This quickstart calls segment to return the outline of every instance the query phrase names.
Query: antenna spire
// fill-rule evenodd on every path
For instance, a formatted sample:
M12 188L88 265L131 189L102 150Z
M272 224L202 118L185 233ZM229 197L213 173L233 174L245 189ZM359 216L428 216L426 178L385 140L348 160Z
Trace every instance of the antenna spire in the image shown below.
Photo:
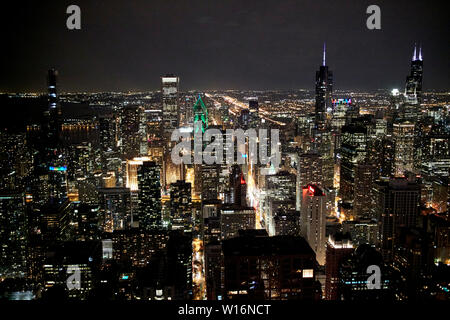
M416 49L417 46L415 42L414 49L414 51L412 60L415 61L416 59L417 54Z
M324 41L323 50L323 66L326 66L326 44Z

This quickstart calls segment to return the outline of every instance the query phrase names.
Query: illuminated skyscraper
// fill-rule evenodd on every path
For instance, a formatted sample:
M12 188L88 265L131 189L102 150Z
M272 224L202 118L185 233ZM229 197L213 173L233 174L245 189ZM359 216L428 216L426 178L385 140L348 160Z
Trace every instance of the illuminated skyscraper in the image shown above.
M322 64L316 74L315 97L316 95L315 110L315 124L317 129L322 130L325 128L326 122L326 115L327 109L331 107L331 97L333 82L333 75L326 64L326 47L324 43Z
M179 115L178 100L179 81L179 77L172 75L166 75L161 78L162 84L162 117L163 119L162 128L165 136L170 138L170 136L174 129L178 128Z
M324 192L316 185L309 185L302 188L301 201L301 213L300 217L301 231L301 235L306 239L313 250L315 251L317 260L320 265L325 265L326 227L326 198Z
M172 229L184 230L186 232L192 231L192 207L191 188L191 184L186 182L182 180L178 180L177 182L170 185L170 209L171 213Z
M201 129L203 133L208 127L208 112L206 107L202 99L200 93L196 102L193 107L194 113L194 123L198 121L201 121ZM197 130L197 128L194 129Z
M25 202L25 194L16 192L14 193L4 193L0 194L0 239L1 243L0 256L0 275L14 277L24 277L26 269L26 238L26 227Z
M138 167L138 183L139 215L139 228L146 230L159 230L162 226L162 212L161 195L160 172L160 167L154 161L144 161L142 165Z
M394 123L393 128L394 156L394 172L395 176L400 176L404 175L406 171L413 172L414 168L415 149L414 144L415 134L414 136L415 128L415 124L407 121L399 123Z
M422 94L422 88L423 66L422 49L421 45L418 51L415 44L411 65L411 72L409 76L407 76L406 81L405 94L407 99L407 103L417 104L421 102Z

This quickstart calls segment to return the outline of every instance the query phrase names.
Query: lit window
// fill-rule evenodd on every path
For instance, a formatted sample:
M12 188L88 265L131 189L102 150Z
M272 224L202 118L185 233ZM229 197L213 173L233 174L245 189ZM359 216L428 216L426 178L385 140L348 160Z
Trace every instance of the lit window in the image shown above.
M304 269L303 272L303 278L313 278L314 273L313 269Z

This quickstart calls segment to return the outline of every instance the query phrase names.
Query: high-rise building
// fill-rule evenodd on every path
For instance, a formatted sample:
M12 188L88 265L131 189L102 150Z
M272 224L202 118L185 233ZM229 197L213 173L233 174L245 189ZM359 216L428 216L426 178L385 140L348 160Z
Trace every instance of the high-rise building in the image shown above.
M256 97L252 97L248 99L250 116L249 126L250 128L254 128L256 129L260 126L259 107L258 98Z
M222 246L224 258L224 299L289 300L287 299L314 301L320 299L320 286L316 280L317 263L314 252L303 237L287 236L278 236L270 237L262 230L248 230L241 233L239 237L223 241Z
M350 234L337 233L329 236L327 244L326 253L326 273L325 296L325 300L338 300L339 294L339 267L341 262L353 252L353 245L351 239Z
M422 88L423 66L422 47L420 46L418 51L416 45L415 45L412 59L411 64L411 73L407 76L406 80L405 95L407 99L407 103L414 104L420 103L422 98Z
M197 122L201 122L201 129L203 133L208 127L208 111L202 99L200 93L193 107L194 120L194 124ZM195 127L195 129L194 127L195 133L199 128Z
M414 144L415 134L414 135L415 128L415 124L408 121L404 121L406 122L394 123L393 128L394 156L394 172L395 176L403 176L407 172L413 172L414 170L415 148Z
M374 204L373 188L373 184L377 177L376 166L377 165L371 164L358 163L354 168L354 190L353 209L354 215L358 218L375 218L371 216L372 212L371 210Z
M321 265L325 265L326 234L326 197L322 189L316 185L308 185L303 187L302 186L301 201L301 212L300 216L301 234L307 241L316 254L317 261Z
M321 186L323 181L322 172L321 158L318 153L310 152L311 153L306 153L299 155L299 159L297 171L298 176L299 186L304 186L310 184L315 184Z
M385 265L381 254L374 248L368 245L360 245L349 257L342 259L340 264L338 277L339 281L339 300L350 301L369 301L378 300L393 301L397 285L397 276L393 269ZM369 288L367 279L371 276L367 272L369 266L378 266L380 269L380 289Z
M375 182L375 194L376 200L375 213L378 217L380 231L379 229L380 244L383 256L386 261L392 261L399 231L401 227L411 228L416 226L419 215L420 201L420 186L414 178L393 178L389 180L383 180Z
M162 117L163 123L162 128L165 136L170 139L170 137L174 129L178 128L179 114L178 101L179 79L180 78L170 74L161 78L162 86Z
M274 221L275 235L289 235L298 236L300 233L300 212L293 210L285 210L281 209L276 212L273 219Z
M324 43L323 52L323 57L322 64L316 74L315 97L316 95L315 110L315 124L317 129L322 130L325 128L326 122L326 117L327 109L331 107L331 97L333 82L333 75L326 64L326 48Z
M191 232L193 225L192 217L193 213L191 191L191 184L183 180L179 180L175 183L172 183L170 187L170 203L171 221L172 229L177 230L183 230L186 232Z
M104 219L104 230L107 232L112 232L115 230L119 230L128 229L131 225L132 220L131 213L131 193L129 188L117 187L111 188L99 188L99 196L100 212Z
M25 194L18 192L11 193L0 193L0 239L1 243L0 254L0 275L3 277L21 277L25 276L26 266L27 232L26 226L27 228L25 209Z
M221 209L220 217L221 235L222 240L232 238L237 236L239 231L240 230L255 229L255 209L251 207L245 207L233 205L224 205Z
M352 204L354 200L355 184L355 168L357 164L364 161L367 149L367 127L356 124L352 124L342 127L342 139L340 151L339 151L341 160L340 163L340 189L339 191L342 201Z
M162 211L161 196L160 171L160 166L156 163L152 161L144 161L142 165L138 169L138 178L139 222L139 227L144 230L159 230L162 226Z

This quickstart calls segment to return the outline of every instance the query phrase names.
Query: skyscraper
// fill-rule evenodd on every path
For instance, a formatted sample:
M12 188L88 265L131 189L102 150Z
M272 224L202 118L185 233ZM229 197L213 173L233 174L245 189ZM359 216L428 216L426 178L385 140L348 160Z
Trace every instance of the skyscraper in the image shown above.
M337 233L337 234L329 236L327 244L326 255L326 273L325 296L325 300L337 300L339 296L339 268L340 264L344 258L348 257L353 251L353 245L351 239L350 234Z
M139 228L146 230L159 230L162 226L162 214L161 195L160 172L160 166L152 161L144 161L142 165L138 169L138 187L139 191L138 195L139 203Z
M399 231L401 227L411 228L416 226L419 214L420 198L420 185L412 178L393 178L389 180L377 181L375 185L376 207L376 213L378 217L379 225L380 229L379 234L382 254L384 259L388 261L392 261Z
M394 173L396 176L400 176L404 175L406 171L412 172L414 169L414 159L416 151L414 147L415 131L415 124L408 121L398 123L394 123L393 128L394 156Z
M192 207L191 188L191 184L182 180L178 180L177 182L170 185L170 206L172 225L172 229L179 229L188 232L192 231Z
M326 64L326 46L324 42L323 53L323 57L322 64L316 72L316 77L315 94L316 98L315 107L315 125L318 130L322 130L325 128L326 120L326 116L327 108L331 107L331 97L333 82L333 75Z
M307 185L302 188L301 201L301 213L300 217L301 221L301 234L307 241L316 254L317 262L321 265L325 265L326 229L326 198L323 190L316 185Z
M415 45L412 59L411 64L411 70L410 75L407 76L406 81L405 91L405 95L407 99L407 103L416 104L421 102L422 98L422 86L423 68L422 47L420 46L418 51L416 45Z
M208 111L202 99L200 94L199 93L198 98L193 107L194 113L194 123L198 121L201 121L201 129L203 133L207 128L208 126ZM195 127L195 130L197 130L197 127Z
M163 122L162 126L165 137L170 137L174 129L178 127L179 116L178 99L179 82L179 78L174 75L170 74L164 76L161 78L162 84L162 114Z

